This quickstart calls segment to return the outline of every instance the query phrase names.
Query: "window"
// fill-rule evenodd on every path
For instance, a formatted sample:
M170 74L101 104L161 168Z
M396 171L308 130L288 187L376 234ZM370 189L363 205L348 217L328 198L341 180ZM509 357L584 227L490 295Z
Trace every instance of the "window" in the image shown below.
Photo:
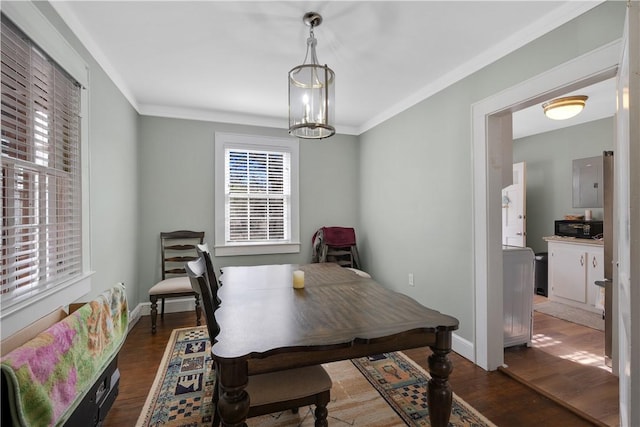
M81 149L83 122L81 116L82 84L72 77L25 34L2 11L2 58L1 129L2 249L0 256L0 291L3 322L19 311L24 311L15 318L17 322L39 317L48 312L39 310L69 303L89 290L88 281L83 278L87 263L83 256L83 222ZM39 28L39 36L53 43L54 37L45 36L46 26L37 22L43 18L27 6L17 4L8 9L8 13ZM31 305L58 292L65 297L39 306ZM69 52L63 48L57 51L59 57Z
M298 139L275 138L222 133L215 133L216 205L216 237L215 256L299 252L298 199Z

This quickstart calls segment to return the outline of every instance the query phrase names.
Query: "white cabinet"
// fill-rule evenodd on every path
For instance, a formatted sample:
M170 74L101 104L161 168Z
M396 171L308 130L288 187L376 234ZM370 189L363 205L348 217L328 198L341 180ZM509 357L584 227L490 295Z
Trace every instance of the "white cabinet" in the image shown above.
M599 286L593 285L595 281L604 281L604 265L603 267L604 257L603 249L602 247L597 250L588 251L587 282L587 303L589 306L601 311L604 310L604 288Z
M594 311L600 311L600 288L593 283L597 280L602 280L604 276L603 259L603 246L599 242L587 243L583 240L571 238L547 238L549 257L549 299Z
M559 297L586 304L586 274L587 254L584 247L577 245L570 245L550 243L549 246L550 262L551 293L555 297Z

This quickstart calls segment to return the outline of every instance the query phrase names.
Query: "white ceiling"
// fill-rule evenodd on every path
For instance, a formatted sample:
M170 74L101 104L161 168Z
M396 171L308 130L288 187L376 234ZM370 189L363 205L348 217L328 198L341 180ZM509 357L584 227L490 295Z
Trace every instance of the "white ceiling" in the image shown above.
M304 60L308 28L301 22L304 12L317 11L323 15L324 23L315 30L319 62L328 64L336 73L336 128L339 133L359 134L599 4L598 1L328 1L51 1L53 6L109 75L140 114L288 128L287 72ZM524 135L517 118L513 134Z
M575 95L584 95L588 96L584 110L578 115L570 119L559 121L548 119L543 113L542 103L538 104L517 112L513 113L513 138L516 139L558 129L564 127L574 126L580 124L613 116L616 110L616 96L615 77L590 86L564 94L561 97Z

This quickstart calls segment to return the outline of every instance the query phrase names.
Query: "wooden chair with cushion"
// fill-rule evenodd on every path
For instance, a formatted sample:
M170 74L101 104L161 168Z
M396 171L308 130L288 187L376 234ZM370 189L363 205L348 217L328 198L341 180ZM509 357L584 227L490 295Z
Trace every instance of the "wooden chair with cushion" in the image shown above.
M253 417L288 410L296 411L301 406L315 405L315 427L328 427L327 417L328 413L327 406L330 400L331 379L322 366L315 365L309 367L297 368L289 370L250 376L247 388L250 398L250 406L248 417ZM209 252L203 252L204 256L195 261L188 262L186 268L194 291L200 294L203 304L210 340L213 345L220 330L215 318L215 311L218 307L217 286L209 281L205 259ZM217 408L220 393L218 383L214 387L213 404ZM213 423L213 427L218 427L220 423L220 418L216 408Z
M186 274L184 266L186 262L197 259L196 246L204 242L204 232L199 232L184 230L160 233L161 251L162 280L153 286L149 291L151 306L151 313L152 333L156 333L157 315L157 301L161 298L161 318L165 314L165 298L194 297L197 321L197 325L201 324L201 314L199 294L193 291L189 278Z

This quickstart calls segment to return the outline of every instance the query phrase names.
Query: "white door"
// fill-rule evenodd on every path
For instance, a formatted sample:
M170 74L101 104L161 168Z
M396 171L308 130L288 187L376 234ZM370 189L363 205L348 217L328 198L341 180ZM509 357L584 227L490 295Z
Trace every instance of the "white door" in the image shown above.
M503 245L522 247L526 247L526 166L525 162L522 162L513 164L513 184L507 187L502 190L502 241Z
M640 426L640 345L640 256L640 175L638 167L640 163L640 4L637 0L628 3L625 31L623 35L623 52L617 79L617 93L618 103L616 121L617 133L615 155L615 179L616 187L614 195L614 232L617 239L617 248L614 248L614 261L618 262L613 276L614 290L618 295L618 333L620 405L620 426Z

